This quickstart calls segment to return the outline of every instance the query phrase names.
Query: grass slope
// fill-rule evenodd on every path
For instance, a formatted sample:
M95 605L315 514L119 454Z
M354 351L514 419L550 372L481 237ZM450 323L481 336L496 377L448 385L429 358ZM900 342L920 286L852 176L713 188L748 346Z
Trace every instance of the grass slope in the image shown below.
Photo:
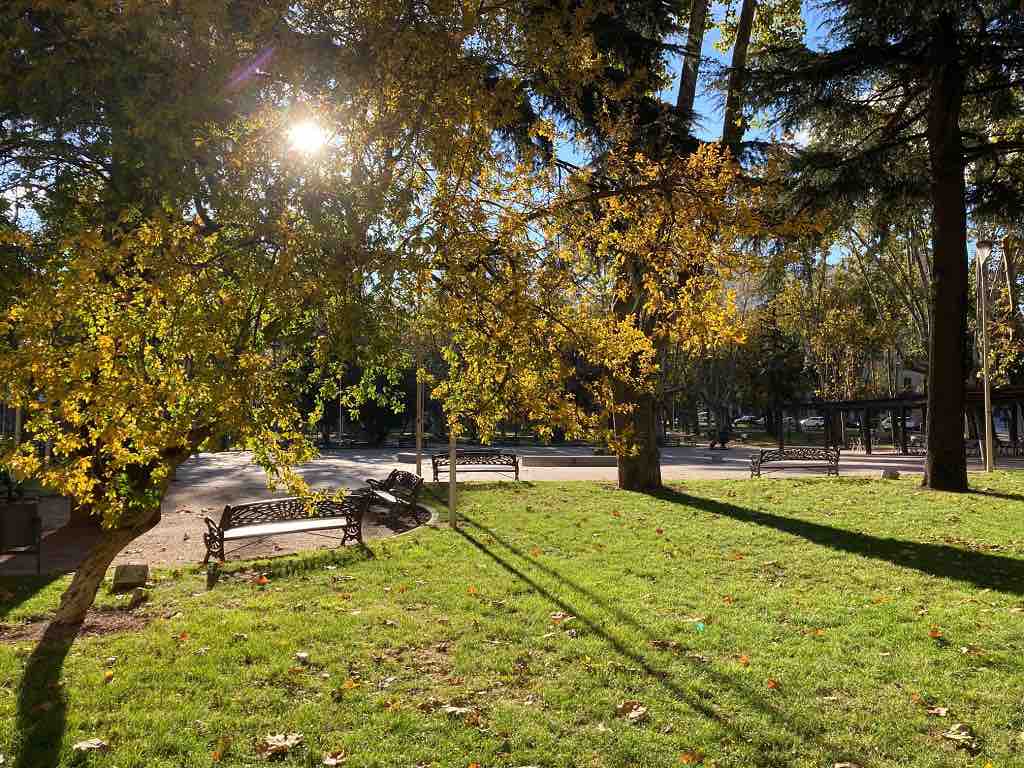
M372 560L356 550L283 559L258 566L270 583L258 586L252 570L225 576L211 592L198 571L164 575L140 613L151 618L145 628L34 648L31 642L0 643L0 750L9 765L197 766L255 764L259 739L268 734L301 733L304 741L281 759L283 765L320 765L324 755L344 750L346 766L667 766L700 763L705 766L987 766L1024 765L1024 476L1003 474L973 480L984 491L961 496L920 491L913 482L814 479L686 482L655 498L586 483L473 485L462 490L462 530L427 529L375 546ZM1 582L0 621L17 624L51 612L64 582ZM71 745L95 736L109 743L109 752L75 756ZM962 744L941 735L957 723L969 725L974 741ZM636 722L616 712L624 701L647 710Z

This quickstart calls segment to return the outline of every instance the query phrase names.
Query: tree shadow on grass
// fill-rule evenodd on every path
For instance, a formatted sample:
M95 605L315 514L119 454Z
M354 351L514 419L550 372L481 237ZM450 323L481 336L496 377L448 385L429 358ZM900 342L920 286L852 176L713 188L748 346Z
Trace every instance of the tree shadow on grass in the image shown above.
M60 756L66 724L67 701L60 679L65 659L73 643L78 628L57 627L51 624L46 630L29 658L19 686L17 709L18 752L13 768L54 768L60 764Z
M640 668L644 674L666 689L677 700L683 702L693 710L745 742L758 738L714 707L714 697L698 698L673 680L670 672L658 666L642 650L613 632L615 623L628 625L643 635L652 646L665 639L656 637L642 624L608 600L556 570L543 564L506 541L491 529L465 516L463 522L486 536L513 556L527 563L530 569L538 571L583 597L585 602L571 602L561 591L546 586L474 535L461 528L456 531L465 540L511 575L518 579L563 611L572 615L590 632L601 638L611 649ZM790 738L816 744L836 758L846 757L845 751L833 744L823 735L821 723L801 723L785 715L775 703L715 669L695 654L681 657L695 667L701 663L700 669L719 686L730 688L753 708L771 719L777 730L773 735L759 738L761 748L753 764L765 768L776 768L781 764L772 754L780 739ZM602 610L615 619L609 623L600 614Z
M945 545L879 537L800 519L771 514L677 491L666 489L652 495L657 498L742 522L766 527L804 539L818 545L886 562L937 577L966 582L978 587L1015 595L1024 595L1024 559L967 550Z
M317 550L307 553L289 553L278 557L228 561L224 565L213 561L205 567L207 589L213 589L222 578L253 577L258 574L271 578L286 577L321 570L325 568L347 567L374 558L374 553L365 543L325 550Z
M1019 502L1024 502L1024 495L999 492L988 490L976 490L972 492L978 495Z
M19 606L26 602L62 576L59 572L40 576L20 576L0 577L0 620L4 619Z

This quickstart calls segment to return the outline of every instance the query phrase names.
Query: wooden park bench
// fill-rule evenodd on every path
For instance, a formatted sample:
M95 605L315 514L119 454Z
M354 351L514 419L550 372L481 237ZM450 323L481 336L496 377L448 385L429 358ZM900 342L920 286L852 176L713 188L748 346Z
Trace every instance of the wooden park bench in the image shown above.
M307 500L296 497L270 500L225 507L219 523L208 517L204 517L208 530L203 536L207 551L203 563L207 564L212 556L221 561L225 560L225 543L247 539L261 540L273 536L303 532L322 536L324 531L342 530L341 545L351 541L362 544L362 521L370 500L370 495L350 494L340 501L317 500L309 508ZM257 541L237 547L234 551L259 542Z
M403 511L415 513L418 495L423 484L423 478L409 472L395 469L382 481L371 479L366 480L369 487L367 494L372 499L380 499L388 508L390 516L396 516Z
M840 454L839 449L834 447L787 447L779 449L763 449L756 455L751 457L751 477L760 477L763 472L778 471L789 469L819 469L824 462L827 476L838 476L838 469ZM763 465L777 462L779 466L767 468Z
M519 481L519 464L518 455L494 450L472 450L468 451L456 451L456 466L460 471L464 467L466 472L493 472L507 474L514 471L515 480ZM450 472L450 458L448 453L439 453L431 456L434 482L438 482L440 471ZM507 466L512 469L500 469Z

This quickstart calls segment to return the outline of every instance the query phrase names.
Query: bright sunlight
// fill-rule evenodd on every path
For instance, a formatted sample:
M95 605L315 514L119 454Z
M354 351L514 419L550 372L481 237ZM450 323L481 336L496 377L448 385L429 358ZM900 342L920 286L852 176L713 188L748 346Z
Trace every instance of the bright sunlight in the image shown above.
M314 154L320 151L326 143L328 138L327 133L320 125L313 121L307 120L294 125L289 131L289 142L292 149L305 154Z

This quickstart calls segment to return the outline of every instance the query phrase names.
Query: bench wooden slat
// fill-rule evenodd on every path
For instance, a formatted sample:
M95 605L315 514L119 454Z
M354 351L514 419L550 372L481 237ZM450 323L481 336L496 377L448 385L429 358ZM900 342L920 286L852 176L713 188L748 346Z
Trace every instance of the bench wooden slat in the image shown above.
M249 525L224 530L224 540L228 541L254 537L269 536L279 534L295 533L311 531L340 529L346 527L349 523L348 518L313 518L303 521L281 521Z

